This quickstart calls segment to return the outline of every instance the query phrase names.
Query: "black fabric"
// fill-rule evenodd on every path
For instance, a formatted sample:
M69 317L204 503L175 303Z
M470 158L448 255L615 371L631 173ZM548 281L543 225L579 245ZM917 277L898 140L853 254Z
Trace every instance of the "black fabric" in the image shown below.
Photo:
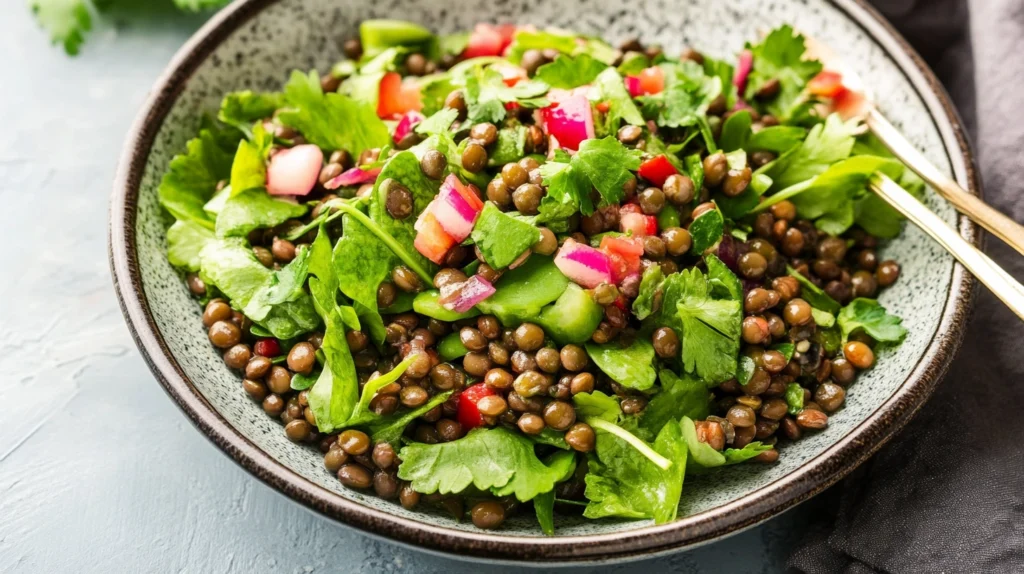
M788 563L792 569L809 573L928 572L1024 572L1024 369L1024 325L994 297L981 288L962 348L945 380L915 419L872 459L823 496L817 507L824 509ZM1024 179L1020 174L1024 133L1024 0L875 0L876 5L930 63L955 100L974 140L988 202L1018 221L1024 221ZM995 238L988 237L986 252L1020 281L1024 276L1024 259Z

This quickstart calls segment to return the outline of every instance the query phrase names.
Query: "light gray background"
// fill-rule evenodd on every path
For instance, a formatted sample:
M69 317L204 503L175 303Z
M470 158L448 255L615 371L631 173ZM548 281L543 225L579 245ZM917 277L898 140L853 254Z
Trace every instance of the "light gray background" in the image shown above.
M140 17L110 19L93 32L81 56L71 59L48 44L21 0L0 1L0 266L0 518L0 572L446 572L481 572L481 566L432 556L369 537L308 512L246 474L194 429L154 380L132 342L117 305L107 267L106 240L108 198L123 138L154 80L175 51L202 21L167 9L150 9ZM609 569L624 572L769 572L781 570L808 511L800 508L755 529L691 552Z

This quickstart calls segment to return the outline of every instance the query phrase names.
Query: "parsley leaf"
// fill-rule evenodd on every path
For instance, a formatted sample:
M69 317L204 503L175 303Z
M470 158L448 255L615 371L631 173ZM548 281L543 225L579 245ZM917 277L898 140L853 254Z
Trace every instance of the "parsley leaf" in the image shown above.
M654 435L658 433L670 420L680 420L683 416L701 421L708 416L713 396L703 381L685 372L681 377L666 368L657 373L662 389L653 397L643 411L640 420L640 426Z
M300 299L305 293L303 289L308 274L309 258L310 249L298 249L295 258L278 271L274 272L262 286L255 291L243 310L244 315L257 322L264 320L274 306Z
M452 124L458 117L459 111L453 108L444 108L417 124L414 129L417 134L429 135L447 132L450 128Z
M585 495L590 502L584 510L584 516L588 518L619 517L641 519L645 518L652 519L659 524L675 520L682 490L687 458L687 450L678 420L670 420L661 429L652 446L655 451L673 463L665 471L645 457L637 456L633 447L619 436L606 432L598 432L595 455L589 458L589 471L585 478Z
M572 168L570 163L555 161L549 161L541 165L539 169L542 176L542 181L548 188L548 192L542 199L539 209L538 222L543 223L568 219L578 211L585 215L593 214L594 207L590 197L590 192L593 187L585 176L580 172Z
M586 343L586 350L591 359L597 367L615 381L624 387L640 391L645 391L653 387L657 376L653 365L655 354L654 348L648 337L638 337L628 346L624 347L617 342L613 342L600 345L590 342Z
M487 202L477 220L472 233L472 237L488 265L496 269L502 269L512 263L524 252L540 239L540 232L535 226L514 218L503 212L491 202Z
M459 493L472 486L479 490L489 491L497 496L515 495L519 501L524 502L554 489L555 484L567 478L575 469L575 457L572 452L558 451L546 465L534 453L533 442L522 435L501 427L475 429L461 439L439 444L412 444L401 449L400 456L402 462L398 470L399 479L410 481L414 491L426 494L438 492L442 494Z
M701 474L711 468L736 464L750 459L765 451L773 449L771 445L765 445L758 441L749 443L740 449L729 448L721 452L717 451L709 445L699 440L696 433L695 423L688 417L684 417L680 422L684 438L690 455L687 461L687 471L692 474Z
M212 229L215 225L203 207L213 195L219 182L227 179L230 175L237 139L228 144L230 137L226 131L212 126L201 130L198 137L188 142L186 153L175 156L171 162L159 185L158 194L161 205L178 220L191 221Z
M842 331L843 341L847 340L850 334L861 329L878 342L887 343L901 343L908 331L901 325L902 321L899 317L887 313L885 309L875 300L863 298L856 298L839 312L837 319Z
M849 157L855 142L855 132L858 126L856 120L845 122L836 114L830 114L824 122L812 128L803 142L757 171L769 177L773 180L772 190L783 190L793 185L801 183L820 175L835 163Z
M251 189L266 187L267 161L274 140L273 135L267 132L261 123L257 123L251 131L251 139L244 139L240 142L232 164L230 182L232 196Z
M573 402L579 418L594 418L603 420L613 423L617 421L621 413L619 403L617 398L596 390L588 393L584 392L573 395Z
M688 60L678 63L664 63L660 64L665 76L665 86L663 91L655 95L643 97L645 116L654 119L659 126L672 128L694 126L706 121L707 106L722 92L721 80L717 77L710 77L705 75L702 67L694 62Z
M535 74L536 78L554 88L570 89L592 83L608 65L598 61L587 54L581 54L575 58L561 53L553 62L540 66Z
M803 409L804 403L804 390L799 383L788 383L784 396L788 406L788 413L795 416Z
M254 122L271 117L276 110L283 105L284 99L282 94L277 92L267 93L257 93L247 90L227 94L223 99L218 114L219 120L244 132L249 138L253 135L251 129Z
M637 319L641 320L645 319L655 312L655 307L659 303L658 296L664 280L664 276L660 265L651 265L644 271L639 289L639 293L632 306L632 310Z
M33 0L30 6L38 22L43 29L50 33L52 43L62 45L67 54L72 55L78 54L86 33L92 29L92 15L90 11L91 4L84 0Z
M270 196L263 188L254 188L229 197L220 210L216 220L216 232L218 237L245 237L251 230L276 226L290 219L304 216L309 206L284 200Z
M787 266L787 273L796 279L801 285L801 297L806 301L814 308L822 310L832 314L838 313L841 307L839 303L821 289L802 274L790 266Z
M359 386L353 358L347 342L340 310L335 309L327 315L325 322L326 326L322 346L326 359L326 364L320 376L310 389L308 395L309 407L314 414L318 429L322 432L329 433L342 428L349 419L354 408L359 399Z
M571 160L571 166L582 173L599 192L604 204L617 204L625 197L623 187L632 176L631 171L637 171L640 167L642 151L626 148L614 135L601 139L589 139L582 142L577 153Z
M690 225L689 229L692 239L691 252L695 254L701 254L706 250L717 243L722 239L724 230L724 218L722 213L716 205L714 209L706 211L697 217Z
M526 155L526 150L527 128L522 125L514 125L516 126L501 128L498 132L497 140L488 156L488 167L500 167L508 163L515 163Z
M279 119L285 124L301 132L308 141L328 150L345 149L355 157L367 149L382 147L391 141L387 127L378 117L373 106L355 101L347 96L336 93L324 94L316 71L305 74L295 70L284 89L287 108L280 112Z
M510 87L506 85L501 74L494 69L484 68L467 77L465 92L468 116L467 121L471 123L488 122L499 124L506 116L505 103L515 102L525 107L541 108L548 106L548 101L542 97L550 89L546 83L535 80L520 81L514 86Z
M172 265L185 268L189 271L198 271L200 267L200 259L199 254L208 242L215 240L215 234L206 227L195 222L186 220L187 221L176 221L167 231L167 253L168 259Z
M806 48L803 36L795 32L791 26L785 25L768 34L760 44L755 45L747 44L753 55L753 67L749 76L745 96L748 101L753 99L757 92L773 79L779 82L779 94L765 105L765 109L784 122L798 115L803 90L807 82L822 70L822 64L816 60L807 60L803 58Z

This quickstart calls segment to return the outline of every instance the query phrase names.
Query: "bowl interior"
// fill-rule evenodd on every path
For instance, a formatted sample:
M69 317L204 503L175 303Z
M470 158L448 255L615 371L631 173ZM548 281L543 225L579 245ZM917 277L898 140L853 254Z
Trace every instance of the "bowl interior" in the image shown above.
M291 68L326 70L340 56L340 42L356 33L358 23L365 18L384 17L414 20L443 33L471 28L476 21L512 22L561 27L598 35L615 42L631 36L663 45L670 54L690 45L714 55L733 54L761 31L788 22L836 46L878 94L884 95L883 112L937 165L950 172L962 150L944 146L940 130L949 130L947 119L935 119L895 58L873 39L842 7L825 0L688 0L684 2L630 2L623 0L590 0L582 2L511 0L505 1L457 0L358 2L351 0L283 0L261 2L266 5L215 47L183 84L149 151L138 196L134 235L143 291L158 330L178 365L214 409L246 438L296 474L325 489L380 512L458 530L473 530L472 524L459 523L447 517L406 511L399 505L346 489L324 468L318 451L288 442L279 425L243 393L238 376L229 371L209 343L200 321L200 309L166 259L164 233L169 221L157 203L157 187L171 157L184 149L204 114L214 113L224 92L243 89L264 90L280 88ZM954 260L912 226L903 235L882 250L883 257L896 259L904 266L900 281L882 296L883 304L903 318L910 335L902 346L881 353L876 367L860 377L847 397L846 406L831 419L828 429L783 447L779 463L769 466L743 465L699 479L687 479L680 517L705 512L758 491L808 463L858 426L902 385L934 339L951 289ZM650 524L642 521L592 521L559 516L557 536L631 531ZM533 517L524 514L496 534L503 537L540 537ZM953 225L954 211L929 193L928 206Z

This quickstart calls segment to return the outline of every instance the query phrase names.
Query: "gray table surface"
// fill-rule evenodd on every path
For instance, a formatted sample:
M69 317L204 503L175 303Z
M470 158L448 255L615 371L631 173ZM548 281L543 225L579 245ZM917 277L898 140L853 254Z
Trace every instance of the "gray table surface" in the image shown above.
M367 536L304 510L247 474L194 429L157 384L133 344L116 303L107 264L106 237L108 198L123 139L156 76L202 19L166 10L100 24L77 59L48 46L23 1L0 1L0 203L0 269L4 269L0 289L0 572L447 572L481 572L480 565L430 555ZM607 569L622 572L769 572L781 570L806 511L796 510L734 537L685 553Z

